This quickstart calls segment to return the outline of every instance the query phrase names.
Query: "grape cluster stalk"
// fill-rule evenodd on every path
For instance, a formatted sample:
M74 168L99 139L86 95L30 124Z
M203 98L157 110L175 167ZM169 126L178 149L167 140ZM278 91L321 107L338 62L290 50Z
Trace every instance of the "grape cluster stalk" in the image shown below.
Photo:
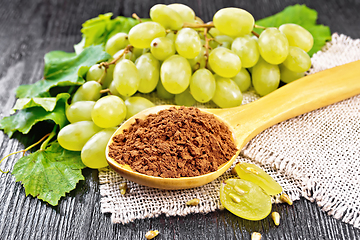
M112 57L109 61L91 66L86 75L86 82L76 91L66 112L70 124L59 131L58 140L63 148L75 151L81 151L81 156L85 165L91 168L101 168L107 166L104 152L106 144L118 125L141 110L154 106L148 99L133 95L137 93L147 94L155 91L160 99L173 99L177 105L193 106L196 102L203 103L211 101L221 108L227 108L241 105L243 98L242 94L252 86L260 96L266 95L278 88L280 82L289 83L303 76L311 65L311 60L307 52L313 47L313 37L307 30L297 24L284 24L278 28L264 28L260 35L254 32L255 23L253 16L245 10L238 8L224 8L216 12L212 22L204 23L189 6L181 4L156 4L150 10L150 21L141 21L127 33L119 32L109 38L104 48ZM135 19L140 19L134 14Z

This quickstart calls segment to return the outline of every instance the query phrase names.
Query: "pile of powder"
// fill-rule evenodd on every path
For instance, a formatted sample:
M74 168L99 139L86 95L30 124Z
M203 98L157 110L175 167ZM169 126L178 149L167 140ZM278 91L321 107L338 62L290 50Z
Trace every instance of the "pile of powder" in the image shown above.
M232 138L232 133L225 124L216 119L213 115L201 112L199 109L182 107L178 108L172 107L172 108L160 111L159 113L150 115L145 119L136 119L129 129L114 137L113 142L109 147L109 156L121 164L128 164L132 170L148 175L166 178L191 177L206 174L217 170L220 165L228 161L233 157L237 150Z

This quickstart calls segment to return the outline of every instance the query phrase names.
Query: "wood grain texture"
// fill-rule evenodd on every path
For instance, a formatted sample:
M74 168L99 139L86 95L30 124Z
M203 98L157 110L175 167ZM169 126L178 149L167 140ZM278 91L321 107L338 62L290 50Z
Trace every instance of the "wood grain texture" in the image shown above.
M126 225L113 225L109 215L100 213L100 198L97 171L87 169L83 170L86 180L79 183L76 190L67 195L57 207L52 207L32 197L26 197L24 190L11 174L0 174L0 239L85 239L145 239L145 233L151 229L159 229L160 235L155 239L250 239L250 235L254 230L263 233L263 239L360 239L360 230L333 218L320 210L315 204L302 199L291 206L283 204L273 206L281 214L281 223L279 227L275 227L270 217L258 222L251 222L236 217L226 211L218 211L204 215L195 214L184 217L171 217L161 216L157 218L135 221ZM116 15L130 16L134 11L141 17L148 17L148 11L152 5L161 1L137 0L100 1L80 0L37 0L27 1L15 0L11 1L1 0L0 9L0 116L7 116L15 101L14 90L21 84L33 83L42 77L43 57L46 52L53 50L73 51L72 46L81 39L80 29L83 22L101 13L112 12ZM198 15L206 21L211 20L211 16L221 7L234 6L245 8L258 19L271 15L282 10L286 6L301 2L319 12L319 23L329 25L332 31L342 33L355 38L360 38L360 22L358 15L360 4L359 0L339 1L334 0L324 1L316 1L310 0L299 2L292 0L281 0L267 1L194 0L190 1L179 1L192 7ZM10 139L0 132L0 152L1 158L11 152L23 149L24 145L38 138L40 129L35 129L31 138ZM11 169L18 156L11 156L1 164L1 169ZM174 1L162 1L167 4Z

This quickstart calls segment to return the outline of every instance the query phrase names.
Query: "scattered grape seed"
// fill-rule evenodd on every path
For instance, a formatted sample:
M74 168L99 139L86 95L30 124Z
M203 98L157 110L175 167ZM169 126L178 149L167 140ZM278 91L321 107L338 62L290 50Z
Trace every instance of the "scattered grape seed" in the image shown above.
M242 202L241 201L241 199L239 197L232 193L229 194L229 195L233 202L238 203Z
M259 232L253 232L251 236L251 240L261 240L262 236Z
M286 193L284 193L280 195L280 200L283 202L285 202L289 204L290 205L294 204L293 203L293 202L290 198Z
M148 231L145 235L145 238L149 240L155 238L159 233L159 231L157 230L152 230Z
M272 212L271 216L273 220L275 225L278 226L279 226L280 222L280 214L277 212Z
M196 198L195 198L191 200L190 199L187 203L186 201L186 205L191 206L195 206L199 204L200 202L200 200Z

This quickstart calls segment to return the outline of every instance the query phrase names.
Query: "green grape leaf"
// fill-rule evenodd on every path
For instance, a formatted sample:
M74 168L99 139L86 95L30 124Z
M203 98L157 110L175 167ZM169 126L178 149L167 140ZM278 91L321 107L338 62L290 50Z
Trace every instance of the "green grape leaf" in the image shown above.
M325 42L331 40L331 32L329 27L327 26L316 24L317 19L318 15L316 11L307 7L308 6L303 5L296 4L296 5L287 7L282 11L276 14L257 21L256 20L256 25L267 27L279 27L283 24L288 23L294 23L299 25L303 27L309 31L313 35L314 39L314 44L312 49L307 53L311 56L315 53L319 51L325 44ZM262 29L255 29L256 33L261 33Z
M28 108L23 109L19 111L13 115L4 118L0 120L0 128L10 137L17 131L18 131L26 135L36 123L47 120L51 120L56 124L60 126L60 128L64 127L68 122L65 113L66 101L71 96L67 93L62 93L56 100L56 104L53 110L49 111L45 110L43 105L39 106L35 106Z
M29 155L23 157L18 160L14 166L12 173L15 177L17 182L21 181L25 189L26 195L31 195L48 203L54 206L57 205L61 197L75 188L77 183L81 180L85 180L81 170L86 166L81 162L80 152L70 151L63 149L57 142L53 142L49 147L44 150L39 150Z
M47 97L39 98L41 97L35 98L23 98L17 99L15 106L14 105L13 110L18 110L35 107L41 107L45 110L49 112L53 111L59 99L64 99L65 101L71 96L67 93L61 93L54 97Z
M51 96L48 92L52 87L61 86L67 86L80 85L85 82L84 75L91 66L101 61L105 61L111 57L110 55L103 51L101 46L92 46L85 49L78 55L61 51L53 51L46 54L45 57L44 78L34 84L26 85L22 85L17 88L16 92L17 98L46 97Z
M84 48L93 45L105 44L107 40L114 34L120 32L124 32L128 33L132 27L139 23L139 21L135 19L119 16L111 20L113 13L107 13L105 14L100 14L97 18L90 19L83 23L81 31L83 35L83 40L79 44L75 45L76 52L80 51L82 46Z

